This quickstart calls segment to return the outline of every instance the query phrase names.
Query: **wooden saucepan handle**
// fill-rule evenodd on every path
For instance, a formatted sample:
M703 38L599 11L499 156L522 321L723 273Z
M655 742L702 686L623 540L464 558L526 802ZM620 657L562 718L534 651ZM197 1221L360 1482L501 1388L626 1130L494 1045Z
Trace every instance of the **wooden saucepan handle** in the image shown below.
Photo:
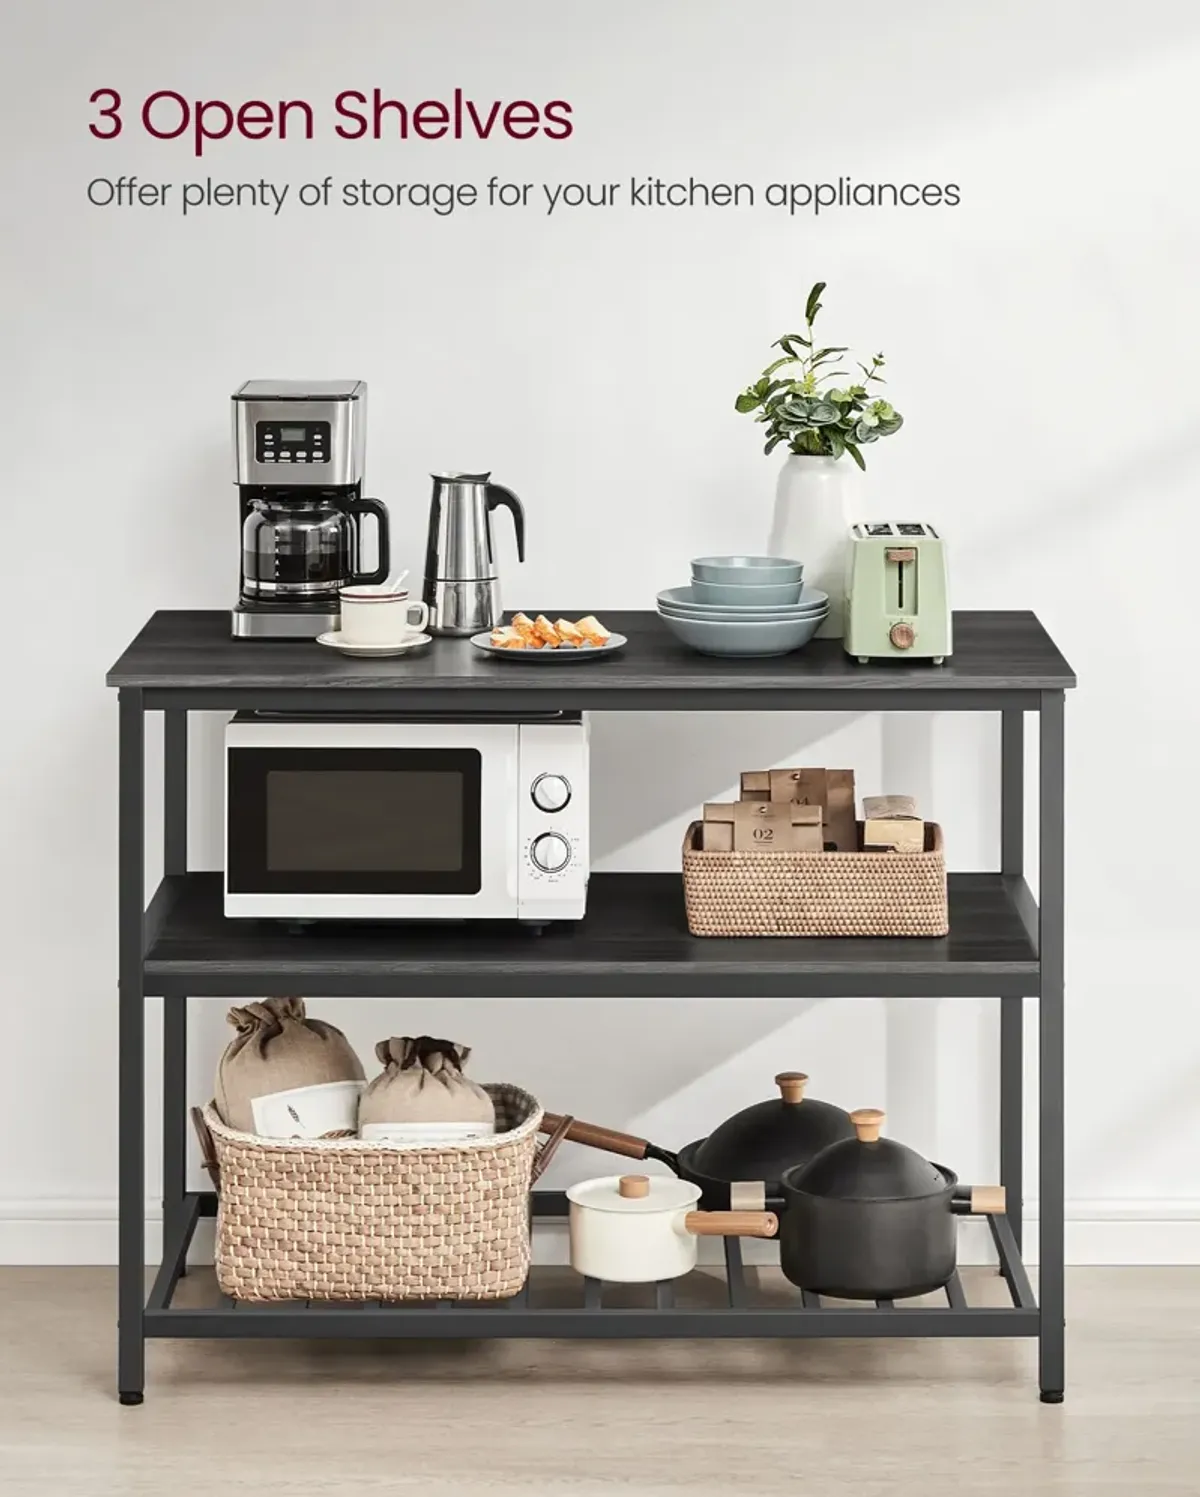
M970 1207L972 1214L1004 1214L1006 1210L1006 1191L1004 1186L973 1186L970 1193Z
M982 1186L957 1187L950 1201L951 1212L956 1215L1004 1214L1006 1210L1006 1192L1003 1186Z
M778 1231L778 1217L770 1212L736 1211L695 1211L687 1213L684 1219L684 1228L691 1234L697 1236L739 1236L765 1238L774 1238Z
M645 1159L651 1148L649 1141L572 1118L563 1136L570 1141L634 1159ZM562 1116L547 1113L542 1117L541 1132L556 1133L563 1120Z

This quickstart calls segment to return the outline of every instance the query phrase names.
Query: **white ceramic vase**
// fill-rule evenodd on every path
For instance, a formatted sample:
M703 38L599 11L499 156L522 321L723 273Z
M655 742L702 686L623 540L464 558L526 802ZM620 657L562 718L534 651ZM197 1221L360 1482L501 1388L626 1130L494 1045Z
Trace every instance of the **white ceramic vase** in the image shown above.
M840 458L789 455L778 476L773 519L767 553L797 560L804 564L804 582L822 589L830 596L829 614L818 632L818 637L841 639L844 633L844 574L847 531L858 515L860 471L849 457Z

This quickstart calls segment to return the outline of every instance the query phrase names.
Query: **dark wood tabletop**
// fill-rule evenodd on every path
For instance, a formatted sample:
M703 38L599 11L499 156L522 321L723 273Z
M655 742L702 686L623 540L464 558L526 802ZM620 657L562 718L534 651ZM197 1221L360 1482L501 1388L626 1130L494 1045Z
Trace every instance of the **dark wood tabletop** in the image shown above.
M971 611L954 613L954 655L941 667L926 661L879 661L864 666L845 654L840 641L817 640L796 654L766 659L720 659L697 654L676 641L654 612L601 612L608 628L629 636L625 650L605 658L546 664L487 656L464 639L437 639L417 653L379 660L351 658L310 641L265 641L231 638L227 611L157 611L107 674L108 686L152 690L415 690L426 696L465 690L475 697L494 691L544 695L548 707L557 695L586 696L588 706L601 706L606 696L678 691L731 696L799 693L1029 691L1059 690L1075 686L1075 674L1035 615L1028 611Z

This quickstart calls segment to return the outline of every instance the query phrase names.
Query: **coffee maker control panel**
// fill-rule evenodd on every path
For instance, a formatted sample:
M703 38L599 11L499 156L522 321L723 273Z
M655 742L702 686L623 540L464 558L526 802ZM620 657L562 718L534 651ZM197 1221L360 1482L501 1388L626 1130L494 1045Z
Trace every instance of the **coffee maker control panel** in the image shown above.
M255 426L255 460L260 463L328 463L330 459L331 428L328 421L283 422L275 421L256 421Z

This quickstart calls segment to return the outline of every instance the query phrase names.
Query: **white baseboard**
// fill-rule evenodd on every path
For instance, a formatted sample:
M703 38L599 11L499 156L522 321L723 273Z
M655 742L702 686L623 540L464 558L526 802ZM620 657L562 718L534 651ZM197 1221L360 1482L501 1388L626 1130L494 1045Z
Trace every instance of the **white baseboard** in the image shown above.
M1200 1200L1081 1200L1068 1203L1066 1233L1067 1263L1077 1266L1141 1266L1200 1265ZM116 1262L116 1211L112 1200L33 1199L0 1201L0 1265L108 1265ZM966 1264L992 1262L989 1234L981 1222L964 1223L959 1260ZM537 1262L567 1262L565 1229L552 1228L539 1232ZM160 1209L156 1203L146 1203L146 1263L157 1263L160 1243ZM192 1249L196 1262L211 1261L212 1223L202 1222ZM1026 1206L1026 1261L1036 1264L1036 1202ZM746 1260L754 1261L769 1245L745 1243ZM719 1254L715 1244L708 1242L702 1246Z

